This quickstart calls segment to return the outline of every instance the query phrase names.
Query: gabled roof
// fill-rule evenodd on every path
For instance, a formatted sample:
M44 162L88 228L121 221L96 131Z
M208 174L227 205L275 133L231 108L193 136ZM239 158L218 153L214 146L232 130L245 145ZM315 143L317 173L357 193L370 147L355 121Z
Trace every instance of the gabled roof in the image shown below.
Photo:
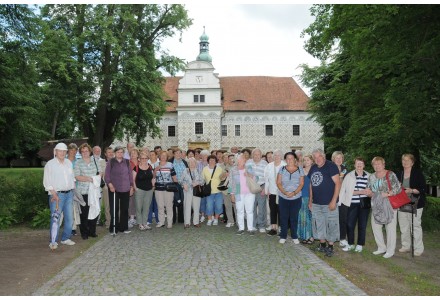
M295 81L292 77L246 76L235 76L233 77L219 77L220 85L222 89L223 105L224 111L307 111L308 97ZM168 97L164 100L171 100L166 112L171 112L176 111L178 96L177 92L179 81L182 77L167 77L164 88Z

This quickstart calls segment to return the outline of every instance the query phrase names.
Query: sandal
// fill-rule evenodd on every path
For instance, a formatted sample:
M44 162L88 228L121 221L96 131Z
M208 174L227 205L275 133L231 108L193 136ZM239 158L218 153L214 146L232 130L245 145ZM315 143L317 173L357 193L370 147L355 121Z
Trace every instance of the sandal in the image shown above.
M306 244L311 245L314 243L314 239L309 238L306 242Z

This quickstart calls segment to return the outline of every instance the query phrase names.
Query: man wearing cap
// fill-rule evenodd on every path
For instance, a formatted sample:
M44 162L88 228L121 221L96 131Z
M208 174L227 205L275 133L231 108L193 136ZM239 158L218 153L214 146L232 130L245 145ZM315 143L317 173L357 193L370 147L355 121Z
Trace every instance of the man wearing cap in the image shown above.
M57 205L60 213L62 212L64 216L64 226L61 238L61 244L68 245L73 245L76 243L70 240L72 231L73 215L73 190L75 185L73 169L71 161L65 158L68 149L64 143L58 143L55 147L54 151L55 157L46 163L44 170L43 185L49 196L49 202L51 215L55 212ZM51 249L56 249L58 246L57 242L48 244ZM53 220L51 219L50 229L52 225ZM55 241L59 238L57 233Z

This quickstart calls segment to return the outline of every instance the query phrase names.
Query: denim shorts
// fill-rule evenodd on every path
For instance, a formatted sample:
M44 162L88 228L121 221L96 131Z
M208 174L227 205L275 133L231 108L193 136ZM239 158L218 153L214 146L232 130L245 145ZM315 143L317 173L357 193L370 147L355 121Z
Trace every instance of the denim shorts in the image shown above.
M223 213L223 193L219 192L219 193L212 194L206 198L206 215L210 216L214 214L219 214Z
M312 204L312 222L313 238L321 240L326 240L329 242L334 242L339 240L340 231L339 228L339 214L337 208L331 212L327 205Z

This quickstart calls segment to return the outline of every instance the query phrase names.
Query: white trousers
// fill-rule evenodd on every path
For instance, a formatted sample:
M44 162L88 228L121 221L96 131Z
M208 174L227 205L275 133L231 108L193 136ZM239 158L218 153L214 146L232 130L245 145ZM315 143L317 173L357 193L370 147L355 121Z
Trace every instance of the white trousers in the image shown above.
M193 191L192 189L188 189L188 191L184 191L184 204L183 202L184 209L183 207L184 213L184 224L186 225L190 225L191 223L191 209L193 209L193 224L195 225L199 224L199 220L200 204L201 198L193 195Z
M411 249L411 222L412 214L398 211L398 220L401 233L401 238L402 248L407 249ZM417 210L417 215L415 215L413 220L414 224L414 253L423 253L424 249L423 239L422 241L423 234L422 230L421 221L423 211L423 207Z
M243 194L235 195L235 201L237 216L237 221L239 229L240 230L244 230L244 215L246 211L247 226L248 230L249 231L254 230L253 226L254 210L255 194L249 193L247 194Z
M393 219L391 223L384 225L376 224L373 214L371 214L371 219L372 229L376 243L378 247L377 251L385 252L390 255L394 255L396 246L396 237L397 215L397 209L393 209ZM387 241L385 245L383 232L383 226L385 226L386 231Z

